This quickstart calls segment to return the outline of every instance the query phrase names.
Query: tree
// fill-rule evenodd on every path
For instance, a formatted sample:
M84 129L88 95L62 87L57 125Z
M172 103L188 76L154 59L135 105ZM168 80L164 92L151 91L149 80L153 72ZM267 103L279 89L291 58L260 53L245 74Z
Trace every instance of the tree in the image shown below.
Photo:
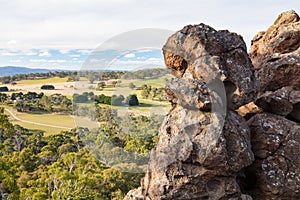
M87 76L87 78L90 84L93 84L95 80L95 76L92 72L88 74L90 75Z
M8 92L9 91L8 87L4 86L5 87L0 87L0 92Z
M103 90L103 89L106 85L106 84L103 80L101 83L100 81L97 85L96 91L97 90Z
M4 93L0 93L0 102L3 103L7 101L8 99L8 95Z
M24 95L22 92L18 92L20 93L12 93L11 98L11 100L19 100L23 99Z
M130 84L129 82L129 87L130 89L134 89L136 86L131 82Z
M47 96L43 96L40 101L41 106L47 111L52 111L52 106L50 98Z
M46 90L53 90L56 88L52 85L43 85L42 84L41 89Z
M114 105L119 106L123 105L123 102L125 99L123 95L118 95L120 96L113 95L111 99L111 104Z
M139 104L139 102L137 96L134 94L130 95L126 98L126 103L130 106L138 106Z
M79 103L87 103L88 101L88 96L84 95L74 94L73 97L74 102Z

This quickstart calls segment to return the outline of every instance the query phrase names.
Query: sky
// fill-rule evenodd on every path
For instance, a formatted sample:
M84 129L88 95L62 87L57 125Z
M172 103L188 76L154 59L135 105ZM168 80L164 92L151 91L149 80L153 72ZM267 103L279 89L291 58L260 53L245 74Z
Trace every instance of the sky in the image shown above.
M242 35L249 48L250 41L258 31L264 30L271 25L281 12L292 9L300 14L300 0L294 0L199 0L186 0L182 1L170 0L41 0L0 0L0 25L1 29L0 36L0 66L21 66L33 68L66 69L81 69L87 61L91 52L110 39L126 32L146 28L162 29L174 32L189 24L205 23L218 30L227 29ZM114 65L131 66L137 67L142 64L163 65L161 52L158 48L150 51L131 51L116 59Z

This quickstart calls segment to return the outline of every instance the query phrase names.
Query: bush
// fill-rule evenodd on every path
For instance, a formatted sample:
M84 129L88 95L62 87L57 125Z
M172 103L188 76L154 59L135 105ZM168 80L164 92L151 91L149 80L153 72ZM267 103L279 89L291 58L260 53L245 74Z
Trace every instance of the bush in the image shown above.
M44 85L40 87L42 88L40 89L47 90L53 90L56 88L52 85Z
M133 95L129 95L126 99L127 104L130 106L138 106L139 104L139 102L137 97L134 93Z
M0 87L0 92L8 92L9 91L8 87L4 86L6 87Z
M89 98L85 95L74 94L73 97L73 101L76 103L87 103L89 99L87 99Z
M125 99L123 95L118 95L120 96L113 95L111 99L111 104L117 106L119 106L123 105L123 102Z

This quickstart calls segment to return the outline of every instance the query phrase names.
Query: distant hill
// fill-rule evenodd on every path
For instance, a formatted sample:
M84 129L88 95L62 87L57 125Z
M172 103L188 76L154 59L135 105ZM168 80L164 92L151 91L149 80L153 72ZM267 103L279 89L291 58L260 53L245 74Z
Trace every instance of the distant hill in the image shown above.
M6 67L0 67L0 77L3 76L12 76L18 74L22 74L39 73L45 73L53 71L63 71L61 70L57 70L41 69L37 69L22 67L8 66L4 66Z

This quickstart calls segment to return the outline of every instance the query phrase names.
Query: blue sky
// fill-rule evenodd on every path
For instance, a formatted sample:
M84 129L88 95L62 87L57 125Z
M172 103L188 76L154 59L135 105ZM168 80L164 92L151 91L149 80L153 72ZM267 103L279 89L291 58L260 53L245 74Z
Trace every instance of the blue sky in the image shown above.
M216 29L226 29L241 34L248 45L255 34L259 31L264 30L273 23L279 13L292 9L300 13L300 1L296 0L212 0L208 1L200 0L187 0L183 1L169 0L83 0L13 0L7 1L1 0L0 17L1 36L0 41L0 66L22 66L34 68L69 69L80 69L85 62L91 52L104 42L115 36L131 30L143 28L158 28L176 31L188 24L206 23ZM137 67L144 64L163 65L162 56L159 50L130 52L117 59L113 65L123 68L127 65Z

